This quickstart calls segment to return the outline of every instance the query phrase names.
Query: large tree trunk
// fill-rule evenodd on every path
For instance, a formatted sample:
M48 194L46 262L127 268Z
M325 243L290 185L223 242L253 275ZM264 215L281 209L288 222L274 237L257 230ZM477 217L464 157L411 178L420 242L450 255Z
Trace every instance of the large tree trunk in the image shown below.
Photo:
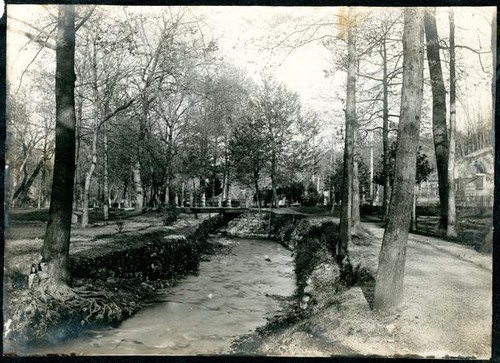
M348 60L347 79L347 92L345 116L346 117L345 130L345 137L343 173L342 208L340 222L340 242L338 246L337 254L345 257L348 253L348 246L351 242L352 224L351 215L352 217L352 190L353 168L354 134L356 123L356 69L357 71L355 24L354 25L355 12L355 8L349 6L347 25Z
M91 162L89 169L86 175L83 193L83 198L82 219L81 224L82 228L87 227L89 222L89 210L88 212L90 186L92 179L93 174L97 163L97 139L98 133L97 128L93 131L92 139Z
M453 9L450 7L449 12L450 40L450 121L449 144L448 171L448 194L447 233L447 237L457 237L456 227L455 229L456 219L455 192L455 182L454 178L455 170L455 145L456 123L456 86L455 63L455 30Z
M423 89L423 37L422 10L415 8L405 8L404 13L404 24L403 47L404 51L403 72L403 82L400 119L397 147L394 188L392 195L387 225L384 235L380 255L375 290L374 309L391 310L397 307L402 303L403 295L403 284L407 242L411 219L411 213L416 175L416 158L417 154Z
M47 264L50 276L57 283L68 284L70 279L68 268L68 257L70 240L75 164L75 116L74 87L76 78L74 68L75 34L75 10L74 5L59 5L58 24L58 30L56 44L56 83L55 87L56 101L56 131L54 171L49 216L42 251L42 256Z
M425 14L424 19L427 44L427 54L429 70L431 81L431 86L433 101L433 136L437 166L440 207L440 228L446 228L446 222L448 211L448 166L449 149L448 132L446 122L446 92L444 84L439 51L439 42L435 15L435 11L425 10Z

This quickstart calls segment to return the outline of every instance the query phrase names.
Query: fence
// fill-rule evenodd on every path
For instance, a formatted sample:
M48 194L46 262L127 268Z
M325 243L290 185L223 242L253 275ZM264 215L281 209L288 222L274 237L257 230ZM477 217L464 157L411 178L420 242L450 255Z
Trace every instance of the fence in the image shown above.
M465 196L456 196L456 201L455 203L457 207L466 208L493 208L493 201L494 199L492 195L469 195ZM417 193L417 206L439 206L439 197L435 196L421 195Z

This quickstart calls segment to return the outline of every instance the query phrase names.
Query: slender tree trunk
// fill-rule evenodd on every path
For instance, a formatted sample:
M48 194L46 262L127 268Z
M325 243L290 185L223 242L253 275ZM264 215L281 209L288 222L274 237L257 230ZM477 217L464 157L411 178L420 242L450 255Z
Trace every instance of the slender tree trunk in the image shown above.
M216 171L217 155L218 139L216 136L215 141L214 154L213 171L212 169L213 174L212 179L213 177L212 190L212 198L215 198L216 196L216 178L217 174Z
M456 219L455 192L455 182L454 178L455 170L455 145L456 123L456 86L455 63L455 30L453 9L450 7L449 12L450 40L450 123L449 146L448 169L448 203L447 226L447 237L457 237L456 227L455 229Z
M23 161L19 169L19 173L15 179L15 181L12 187L14 189L16 189L16 191L11 199L10 206L14 207L17 201L17 205L19 202L18 197L20 192L24 190L28 176L26 165L30 155L30 151L28 151L26 146L23 142ZM23 177L22 181L20 181L21 174L22 172ZM16 186L19 185L19 187Z
M172 169L172 158L173 151L172 153L173 145L173 131L172 127L168 126L167 129L167 156L166 154L167 163L165 173L165 204L169 204L170 202L170 188Z
M374 175L374 150L373 146L374 136L373 131L371 131L370 136L370 188L369 192L370 198L370 205L373 206L374 204L374 181L373 183Z
M224 152L224 167L223 171L222 188L222 200L225 201L226 201L228 196L227 193L227 164L228 160L227 153L227 147L225 147ZM225 137L224 142L226 146L227 144L227 137Z
M331 214L333 215L335 207L335 191L334 186L332 180L330 180L330 200L332 205L330 213ZM335 170L335 150L333 145L334 141L334 137L332 135L332 145L331 164L331 174L332 176Z
M498 117L495 117L496 113L496 108L498 104L499 100L496 96L496 88L498 85L498 78L500 73L498 70L498 52L500 48L498 45L498 40L497 36L498 30L497 17L498 15L495 11L492 16L491 25L491 42L490 46L492 57L492 80L491 84L492 100L491 124L489 132L490 136L490 144L495 151L495 130L496 122L498 122ZM494 185L499 185L496 183L497 179L497 172L495 169L495 181ZM495 161L497 160L498 154L496 151L495 156Z
M46 186L47 180L47 162L49 158L48 155L48 144L47 139L48 135L48 127L46 123L45 128L46 132L45 135L43 151L43 163L41 179L41 186L40 190L41 196L41 208L45 208L47 196L47 190Z
M139 160L136 160L133 166L133 182L135 193L135 211L138 212L142 211L144 203L144 190L142 185L140 169L141 165Z
M356 15L355 8L349 6L348 16L347 33L348 55L347 84L346 111L345 137L343 175L342 208L340 222L340 242L338 246L337 254L341 256L347 256L348 252L348 247L351 243L352 225L352 190L353 168L354 140L354 135L356 124L356 72L357 68L355 27L354 20Z
M231 207L230 186L230 174L229 155L229 151L227 146L229 142L229 136L226 135L226 139L225 158L225 180L224 184L226 199L228 202L228 207Z
M45 185L46 175L45 177L46 169L46 163L45 156L43 156L42 159L42 164L41 171L42 169L41 177L39 182L39 186L38 201L37 209L41 209L43 207L45 194Z
M122 207L127 208L129 207L128 196L128 192L127 194L128 188L128 179L127 177L124 183L124 187L123 191L122 198L124 202Z
M165 203L166 205L170 204L170 177L167 173L166 181L165 194Z
M391 310L399 306L403 299L403 284L408 234L410 229L412 204L416 174L416 159L418 148L419 131L421 112L423 85L423 37L422 10L418 8L404 8L404 24L403 47L404 51L403 70L403 81L400 118L397 147L394 188L389 209L389 216L383 239L382 246L379 257L379 263L375 288L374 309L381 310Z
M81 140L81 125L83 101L79 101L76 110L76 135L75 168L74 191L74 196L73 209L76 210L81 207L81 200L79 168L78 169L79 159L79 155Z
M43 164L43 160L44 159L40 160L35 169L29 177L26 182L23 183L16 191L13 198L16 203L16 200L18 205L21 206L26 202L28 195L29 190L31 186L39 172L42 168Z
M92 179L93 174L97 163L97 140L98 132L96 128L93 133L92 140L91 160L91 164L89 169L86 175L83 193L83 198L82 219L81 224L82 228L87 227L89 222L89 212L88 208L89 202L89 196L90 186Z
M271 178L272 194L271 207L275 207L277 205L275 205L277 201L277 188L276 184L277 170L277 162L276 147L276 143L274 139L272 142L271 169Z
M133 164L133 183L135 194L135 211L138 212L142 211L144 204L144 189L142 184L141 173L141 163L143 143L145 139L146 130L146 125L148 120L149 106L149 102L150 102L146 93L146 85L143 91L142 100L142 113L140 117L139 124L139 135L137 147L136 159Z
M109 218L110 197L109 188L109 184L108 155L108 151L107 122L105 122L103 126L103 142L104 152L103 156L104 162L103 169L103 203L104 201L103 208L103 217L106 222Z
M383 146L383 190L382 213L382 221L386 223L390 196L390 174L389 137L389 115L388 92L387 56L387 51L386 40L385 37L382 44L383 70L383 128L382 132Z
M435 15L435 11L425 10L424 20L427 45L427 54L429 70L431 81L431 86L433 101L433 114L432 118L433 124L433 135L437 167L440 205L440 228L446 228L446 221L448 213L448 191L449 187L448 182L448 165L449 149L448 132L446 122L446 92L443 79L439 49L439 41Z
M181 188L181 199L180 206L183 207L185 206L185 183L183 180Z
M416 203L417 195L415 191L414 194L412 202L412 213L411 222L411 226L410 230L413 232L417 231L417 218L416 207Z
M497 87L499 87L500 65L497 52L500 47L499 39L497 35L498 30L497 23L497 14L493 13L491 24L491 41L492 63L492 84L491 88L492 98L492 115L496 115L496 113L500 107L500 97L495 97L497 94ZM497 189L496 188L493 209L493 219L491 227L484 239L479 252L489 252L493 251L493 241L498 241L500 236L499 232L499 228L492 228L500 225L500 202ZM494 185L496 186L500 185L500 153L496 152L494 154ZM499 122L498 116L497 118L492 117L490 140L493 150L496 150L495 145L495 129ZM493 329L492 341L498 341L499 335L498 329ZM493 355L498 357L498 346L494 345ZM498 281L494 278L494 284Z
M358 234L361 230L360 209L359 178L358 162L353 160L353 166L352 189L352 230L353 234Z
M94 117L95 127L92 136L91 156L90 154L91 164L86 175L83 193L83 197L82 220L81 224L82 228L87 227L89 220L89 210L88 212L90 186L93 174L97 164L97 142L99 129L97 125L98 125L100 117L100 110L98 84L97 54L97 45L95 39L94 41L92 51L92 55L91 62L93 95ZM99 200L99 191L97 197Z
M259 178L259 175L257 171L255 169L254 172L254 184L256 193L256 197L257 205L259 209L261 208L260 193L258 182Z
M76 121L75 116L74 87L76 78L74 68L75 34L75 10L74 5L58 5L58 29L56 43L56 83L55 87L56 99L56 130L54 171L49 216L42 251L42 256L47 264L50 276L57 283L67 284L71 281L68 267L68 257L70 240L75 164L75 127Z

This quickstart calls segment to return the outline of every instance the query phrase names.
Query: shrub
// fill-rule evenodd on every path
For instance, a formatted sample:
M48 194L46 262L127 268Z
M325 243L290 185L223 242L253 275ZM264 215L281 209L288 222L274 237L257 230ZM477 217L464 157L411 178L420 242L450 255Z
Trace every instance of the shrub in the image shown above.
M297 227L296 236L295 271L298 289L298 295L301 296L307 280L316 266L322 263L330 263L334 262L336 244L338 243L338 226L332 222L325 222L320 225L312 225L307 221L301 221Z
M167 226L172 224L173 223L177 220L180 213L180 211L175 205L171 204L167 204L167 205L161 207L160 212L163 223Z

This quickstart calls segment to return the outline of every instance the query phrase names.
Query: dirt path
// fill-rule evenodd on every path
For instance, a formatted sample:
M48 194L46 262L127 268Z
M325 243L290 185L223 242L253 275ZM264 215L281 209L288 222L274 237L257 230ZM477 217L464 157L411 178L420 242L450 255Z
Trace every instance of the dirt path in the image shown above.
M491 353L492 295L492 264L491 255L482 255L469 248L430 237L424 237L411 234L408 243L405 283L405 295L403 305L399 311L393 314L384 314L372 311L369 306L370 292L364 294L359 286L334 299L328 308L315 312L312 317L264 340L261 349L264 354L323 356L352 354L391 356L416 354L425 357L464 357L489 358ZM351 249L355 259L375 272L384 229L372 224L366 224L375 236L375 242L369 247L356 246Z

